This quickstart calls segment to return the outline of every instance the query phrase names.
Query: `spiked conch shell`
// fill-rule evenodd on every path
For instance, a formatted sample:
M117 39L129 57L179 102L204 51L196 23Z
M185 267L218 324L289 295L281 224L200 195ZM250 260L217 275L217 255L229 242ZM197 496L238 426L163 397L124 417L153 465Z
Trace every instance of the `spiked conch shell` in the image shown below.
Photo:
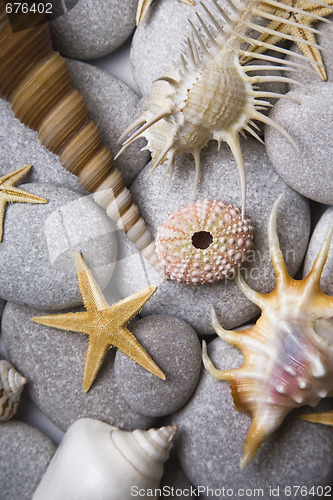
M133 491L146 490L158 488L164 469L164 463L168 458L172 441L177 430L177 426L168 426L146 431L137 429L132 432L123 431L117 428L96 420L85 418L77 421L71 425L51 462L34 495L32 500L70 500L76 498L83 500L131 500L133 496ZM158 496L148 496L154 499Z
M280 248L276 228L277 207L280 199L274 205L269 221L268 232L271 258L276 276L276 287L271 293L263 295L252 290L239 275L236 279L238 286L249 299L261 308L262 313L256 324L250 329L237 332L223 330L214 314L213 324L216 331L221 338L239 348L244 355L244 363L240 368L228 370L219 370L214 367L207 354L206 345L203 345L203 361L206 368L213 377L230 382L236 408L248 413L253 419L244 444L244 452L241 462L241 468L246 467L264 440L279 427L285 417L292 409L305 405L317 406L320 399L333 394L333 327L322 330L322 321L333 316L333 297L324 294L320 288L320 279L328 254L333 233L333 221L310 272L305 279L298 281L289 276Z
M261 42L266 49L273 48L281 57L275 57L263 54L255 54L255 57L276 65L242 65L241 58L253 56L250 47L257 41L248 32L249 27L260 33L266 30L254 20L256 15L265 18L266 14L258 9L259 2L255 0L227 0L231 13L227 13L216 0L210 0L215 14L202 4L211 25L210 28L197 12L197 16L204 38L193 24L191 36L187 39L188 51L187 57L181 56L181 67L172 71L155 81L150 92L147 110L124 132L119 141L123 140L137 126L142 125L132 136L123 142L123 146L117 156L135 140L143 136L147 141L147 147L152 153L152 170L166 161L168 170L173 171L175 156L185 152L193 154L196 167L196 186L198 181L200 168L200 151L212 138L220 144L225 141L232 150L240 174L243 214L245 213L246 193L246 177L243 157L239 141L239 134L249 133L262 142L256 131L258 127L253 120L258 120L277 129L296 147L294 141L281 126L259 111L272 105L266 99L271 97L295 100L289 96L258 90L256 84L263 82L280 82L299 83L287 77L276 76L276 69L290 70L302 66L296 63L287 62L283 58L289 50ZM290 6L279 2L280 10L288 10ZM260 71L271 71L272 75L260 76ZM276 4L275 0L266 0L265 4ZM308 57L299 55L302 61L309 61ZM244 42L250 49L244 50ZM303 42L312 46L312 42Z
M5 421L13 417L17 410L23 388L27 381L14 367L11 363L6 360L0 360L0 421Z
M38 26L13 33L5 9L4 2L0 0L0 96L10 101L16 118L29 127L37 131L40 141L47 149L60 156L60 160L64 168L77 176L83 188L93 193L95 202L106 209L107 215L113 219L160 275L165 277L155 253L155 246L143 220L139 215L137 207L133 204L130 192L123 184L121 173L113 167L113 161L110 151L104 146L98 129L94 122L88 119L87 111L82 95L71 87L70 78L65 59L52 49L48 25L45 23ZM23 29L27 20L25 15L21 21Z

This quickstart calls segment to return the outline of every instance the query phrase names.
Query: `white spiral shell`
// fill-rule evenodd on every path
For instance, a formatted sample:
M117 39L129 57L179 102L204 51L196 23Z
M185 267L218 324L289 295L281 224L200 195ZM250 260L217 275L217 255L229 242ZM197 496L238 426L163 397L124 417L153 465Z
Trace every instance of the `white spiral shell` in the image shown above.
M68 500L76 498L83 500L133 500L133 491L143 490L147 491L147 496L140 495L140 498L158 498L150 495L148 490L158 488L160 480L163 474L164 464L168 457L172 441L177 430L176 426L163 427L159 429L124 431L94 419L85 418L77 421L71 425L51 462L34 495L33 500Z
M14 367L8 360L0 360L0 421L5 421L11 418L16 413L20 400L20 396L24 386L27 381Z

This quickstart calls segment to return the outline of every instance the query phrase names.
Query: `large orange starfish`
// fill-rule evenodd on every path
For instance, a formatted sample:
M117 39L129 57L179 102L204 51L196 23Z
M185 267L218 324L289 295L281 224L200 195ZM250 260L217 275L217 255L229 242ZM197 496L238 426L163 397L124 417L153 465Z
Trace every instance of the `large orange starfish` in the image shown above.
M141 23L145 16L153 0L139 0L136 17L136 22L138 26ZM194 1L192 0L179 0L186 4L190 5L194 5Z
M27 166L1 177L0 178L0 242L2 241L3 233L3 226L6 208L7 204L17 202L21 203L38 204L44 204L49 202L46 199L36 196L28 192L21 189L15 187L14 185L31 169L32 165L27 165Z
M262 28L262 32L257 40L257 44L250 48L251 53L261 53L270 48L266 44L275 46L280 41L284 39L295 41L302 53L308 60L313 68L323 81L327 78L319 46L317 45L315 36L319 32L310 26L317 20L326 21L325 17L333 13L333 0L324 0L321 2L313 2L305 0L283 0L283 1L269 0L260 2L258 9L260 12L260 16L267 18L270 22L267 26ZM284 19L283 23L280 18ZM279 36L276 32L280 32Z
M87 310L83 312L59 314L47 316L42 316L31 318L35 322L55 328L82 333L89 335L89 343L85 358L85 362L83 382L83 388L85 392L89 390L98 372L109 349L114 346L118 348L145 369L162 379L166 378L164 374L158 367L132 333L126 328L126 324L137 314L156 290L157 286L150 286L110 306L106 301L103 294L86 264L80 252L75 252L74 256L78 277L79 285L84 304Z

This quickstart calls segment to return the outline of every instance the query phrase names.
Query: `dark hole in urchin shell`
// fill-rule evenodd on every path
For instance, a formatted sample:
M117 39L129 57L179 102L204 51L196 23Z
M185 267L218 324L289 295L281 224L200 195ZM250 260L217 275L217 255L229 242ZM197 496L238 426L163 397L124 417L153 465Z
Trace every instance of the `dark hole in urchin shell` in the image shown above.
M205 249L209 247L213 241L213 237L211 233L206 231L198 231L200 232L195 232L192 237L192 243L195 248L200 249Z

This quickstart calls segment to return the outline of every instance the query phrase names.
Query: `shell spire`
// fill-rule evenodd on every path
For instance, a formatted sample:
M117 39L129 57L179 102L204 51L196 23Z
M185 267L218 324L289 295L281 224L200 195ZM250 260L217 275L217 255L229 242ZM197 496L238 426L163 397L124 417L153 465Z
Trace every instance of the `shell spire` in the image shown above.
M96 420L85 418L76 421L71 425L51 462L34 495L33 500L62 500L66 498L79 498L83 500L88 500L92 498L114 500L130 500L133 496L133 488L156 491L163 474L164 464L168 458L173 439L177 431L177 426L168 426L157 429L125 431ZM157 495L149 497L157 500Z
M244 452L241 461L242 469L247 466L264 440L279 427L285 417L292 409L305 405L316 406L320 400L333 392L333 325L329 320L333 315L333 297L324 294L320 289L320 279L328 254L333 234L333 221L320 249L311 271L305 279L297 281L292 278L288 274L279 244L276 228L277 209L281 196L273 206L268 228L271 259L277 279L275 288L271 293L264 295L254 291L245 282L239 273L235 280L239 287L247 297L261 308L262 312L260 317L252 328L236 332L224 330L213 314L213 325L218 335L241 350L244 357L244 364L237 369L225 370L218 370L208 357L206 345L203 343L203 363L211 375L217 379L229 381L236 408L249 414L253 419L244 444Z
M155 253L154 242L131 197L130 191L124 186L121 173L114 167L111 152L103 145L99 131L95 123L89 119L84 100L78 91L72 88L69 73L65 59L52 49L48 23L43 23L25 30L28 14L21 19L18 15L17 22L22 24L21 30L13 32L5 9L4 1L0 0L0 96L11 102L14 114L23 124L37 131L40 141L47 149L60 156L60 160L64 168L77 176L82 187L93 194L95 202L106 209L107 215L117 223L118 227L126 233L128 237L160 275L165 277ZM42 20L34 13L30 20L36 24Z
M248 0L240 1L228 0L228 13L217 0L210 0L207 5L201 2L204 10L204 15L197 14L197 26L190 22L193 30L187 40L187 55L182 54L179 67L170 71L153 83L148 100L148 109L126 130L121 139L141 125L123 144L117 156L139 137L146 137L147 147L152 152L152 171L164 162L172 174L174 166L174 158L184 152L192 154L195 164L197 185L200 169L200 152L211 139L217 141L219 147L222 142L227 143L235 159L239 174L241 187L242 215L245 215L246 195L246 173L243 156L238 136L246 132L261 141L256 131L255 119L275 128L296 148L298 147L290 135L277 123L261 112L271 106L268 98L282 98L293 101L292 96L264 91L257 88L257 84L276 81L299 84L293 79L276 75L276 70L282 67L288 71L301 65L297 63L287 62L283 58L290 50L265 44L265 49L274 48L278 56L259 54L260 59L272 63L277 63L279 67L251 65L244 67L243 58L252 56L251 47L255 45L256 39L248 29L261 33L264 28L259 23L258 16L265 20L266 13L258 9L258 0ZM265 77L259 72L268 69L273 72ZM306 63L311 58L301 55L301 62ZM283 22L285 17L275 16ZM312 42L304 42L312 47Z
M5 421L13 417L17 410L23 388L27 381L14 367L8 360L0 360L0 422Z

